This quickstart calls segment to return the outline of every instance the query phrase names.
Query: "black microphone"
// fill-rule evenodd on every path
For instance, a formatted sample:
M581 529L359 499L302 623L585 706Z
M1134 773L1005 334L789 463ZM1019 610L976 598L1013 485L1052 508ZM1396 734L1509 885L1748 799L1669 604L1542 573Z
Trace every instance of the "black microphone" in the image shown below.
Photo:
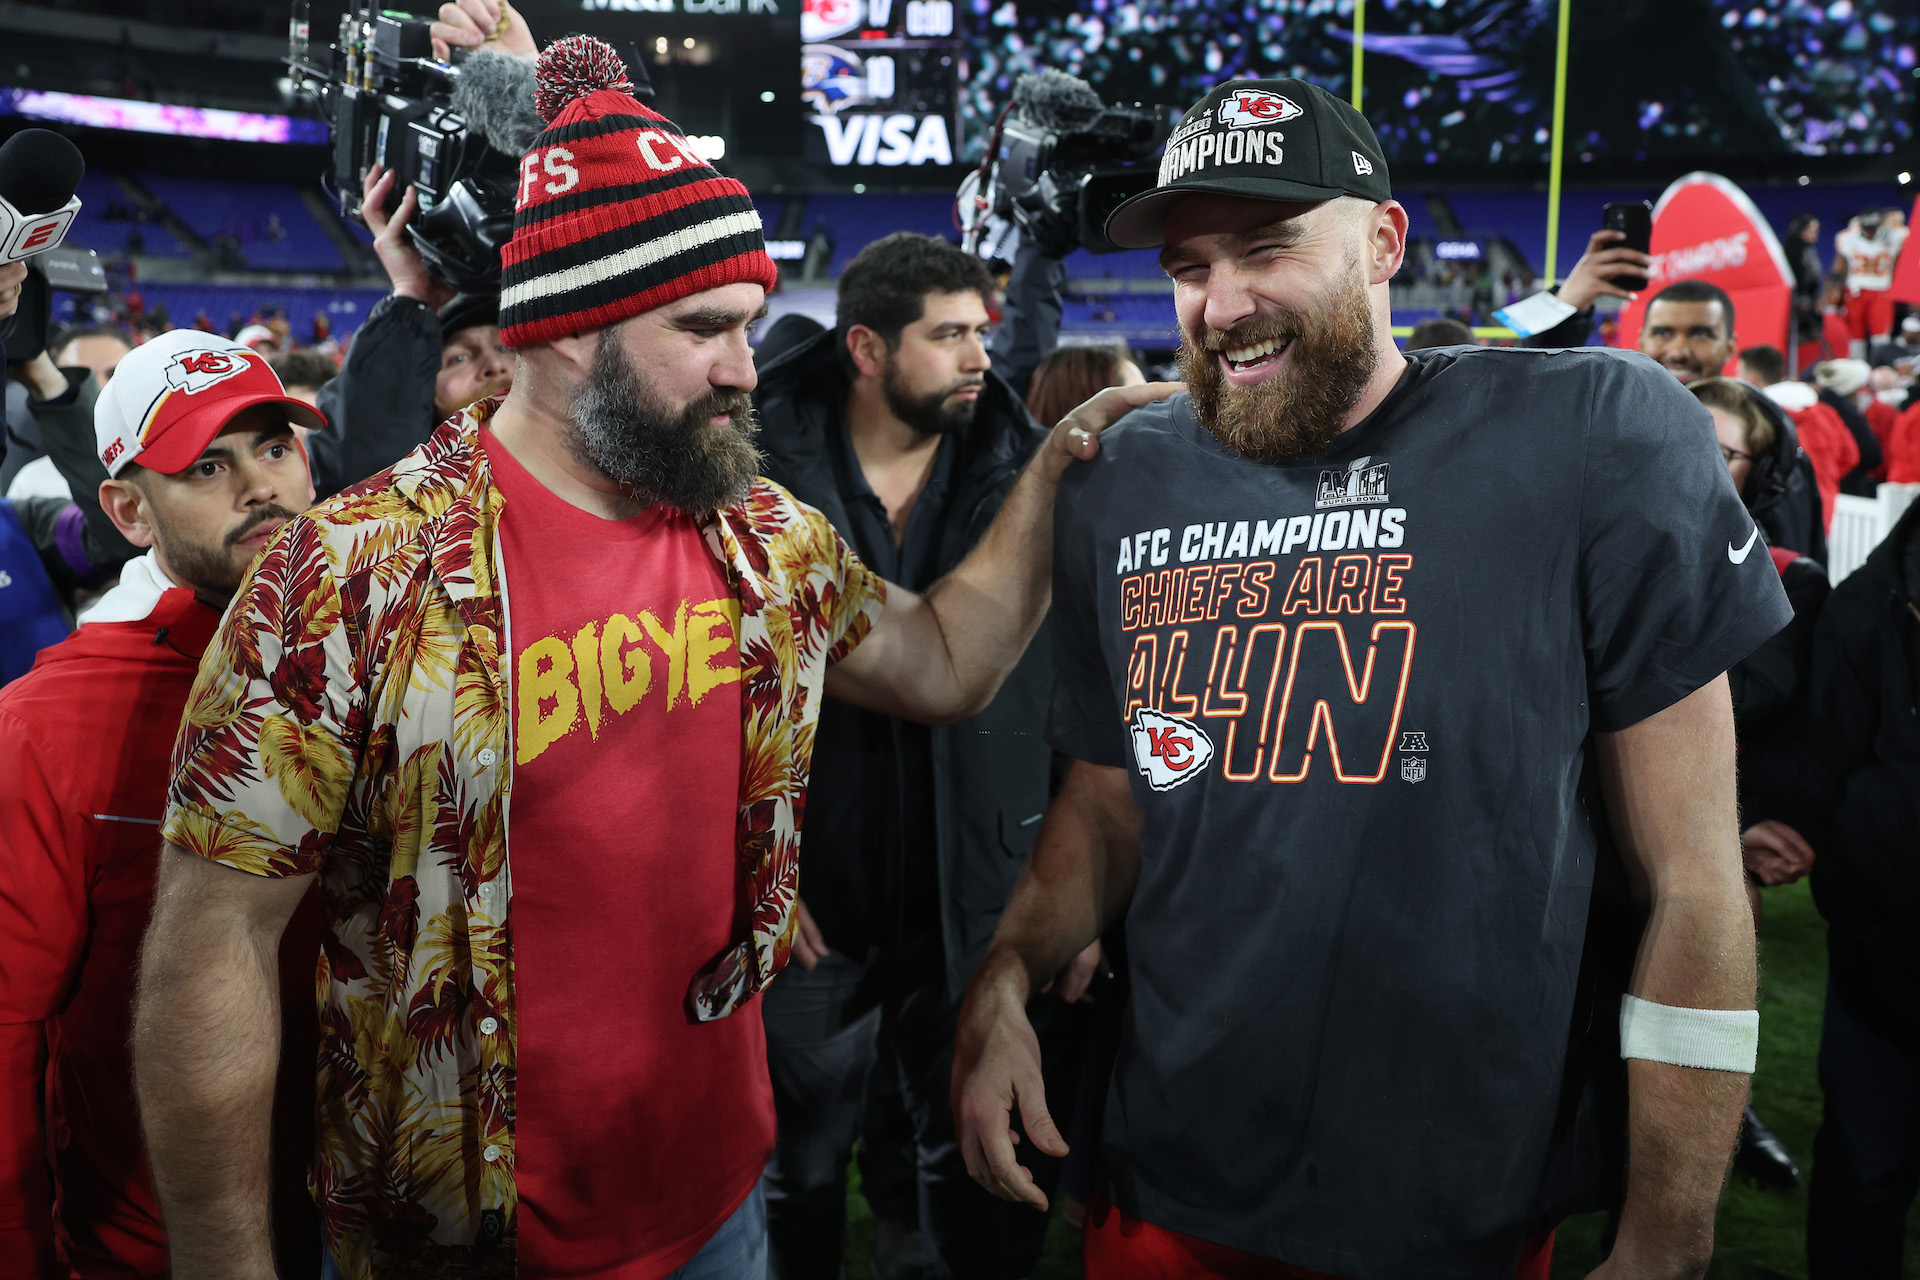
M0 146L0 262L16 262L60 244L80 206L76 191L86 169L80 150L66 137L45 129L31 128L20 131Z

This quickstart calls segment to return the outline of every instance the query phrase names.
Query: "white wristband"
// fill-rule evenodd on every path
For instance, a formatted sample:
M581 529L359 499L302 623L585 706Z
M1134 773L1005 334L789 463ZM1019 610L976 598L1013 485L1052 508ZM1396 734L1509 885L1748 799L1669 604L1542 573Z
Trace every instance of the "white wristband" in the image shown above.
M1752 1074L1757 1060L1759 1016L1757 1010L1705 1010L1656 1004L1628 994L1623 997L1620 1019L1621 1056L1690 1067Z

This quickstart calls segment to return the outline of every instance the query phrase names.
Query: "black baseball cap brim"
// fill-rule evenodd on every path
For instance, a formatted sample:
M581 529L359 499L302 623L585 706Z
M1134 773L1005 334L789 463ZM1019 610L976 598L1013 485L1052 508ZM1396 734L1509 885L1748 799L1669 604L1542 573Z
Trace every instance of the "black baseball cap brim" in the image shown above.
M1194 196L1221 195L1288 203L1316 204L1348 194L1344 189L1312 186L1279 180L1249 177L1224 177L1203 182L1158 188L1137 195L1120 204L1110 216L1104 233L1115 245L1127 249L1158 248L1164 243L1164 221L1173 204Z

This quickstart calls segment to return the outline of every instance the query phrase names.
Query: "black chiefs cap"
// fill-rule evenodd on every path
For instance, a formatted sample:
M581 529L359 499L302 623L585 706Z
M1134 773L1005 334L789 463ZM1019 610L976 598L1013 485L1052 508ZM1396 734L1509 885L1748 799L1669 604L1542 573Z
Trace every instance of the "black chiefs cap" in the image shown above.
M1174 202L1193 193L1209 193L1283 201L1322 201L1348 194L1377 203L1391 198L1387 167L1373 129L1356 109L1315 85L1296 79L1231 81L1212 90L1185 115L1168 139L1155 188L1120 204L1107 223L1106 236L1123 248L1148 248L1162 244L1164 215Z

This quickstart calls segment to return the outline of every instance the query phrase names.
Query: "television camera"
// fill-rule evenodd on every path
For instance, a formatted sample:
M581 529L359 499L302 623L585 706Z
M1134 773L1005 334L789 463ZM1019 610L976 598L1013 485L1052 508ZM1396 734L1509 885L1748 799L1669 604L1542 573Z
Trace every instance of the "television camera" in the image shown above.
M367 6L345 12L331 44L316 50L309 22L310 0L293 0L287 62L296 97L329 122L332 156L323 182L345 216L361 221L361 178L374 163L394 171L396 193L410 183L418 191L418 210L406 232L431 273L459 293L498 291L501 251L512 232L519 159L545 125L531 108L533 68L528 60L493 51L453 50L447 63L433 58L430 19ZM637 97L652 97L641 57L626 59Z
M1049 69L1021 77L992 131L981 166L964 180L956 198L965 248L986 258L1011 258L1014 229L1056 257L1082 246L1097 254L1120 251L1103 233L1108 216L1122 201L1153 185L1157 175L1152 163L1181 113L1172 108L1140 105L1106 106L1086 81Z

